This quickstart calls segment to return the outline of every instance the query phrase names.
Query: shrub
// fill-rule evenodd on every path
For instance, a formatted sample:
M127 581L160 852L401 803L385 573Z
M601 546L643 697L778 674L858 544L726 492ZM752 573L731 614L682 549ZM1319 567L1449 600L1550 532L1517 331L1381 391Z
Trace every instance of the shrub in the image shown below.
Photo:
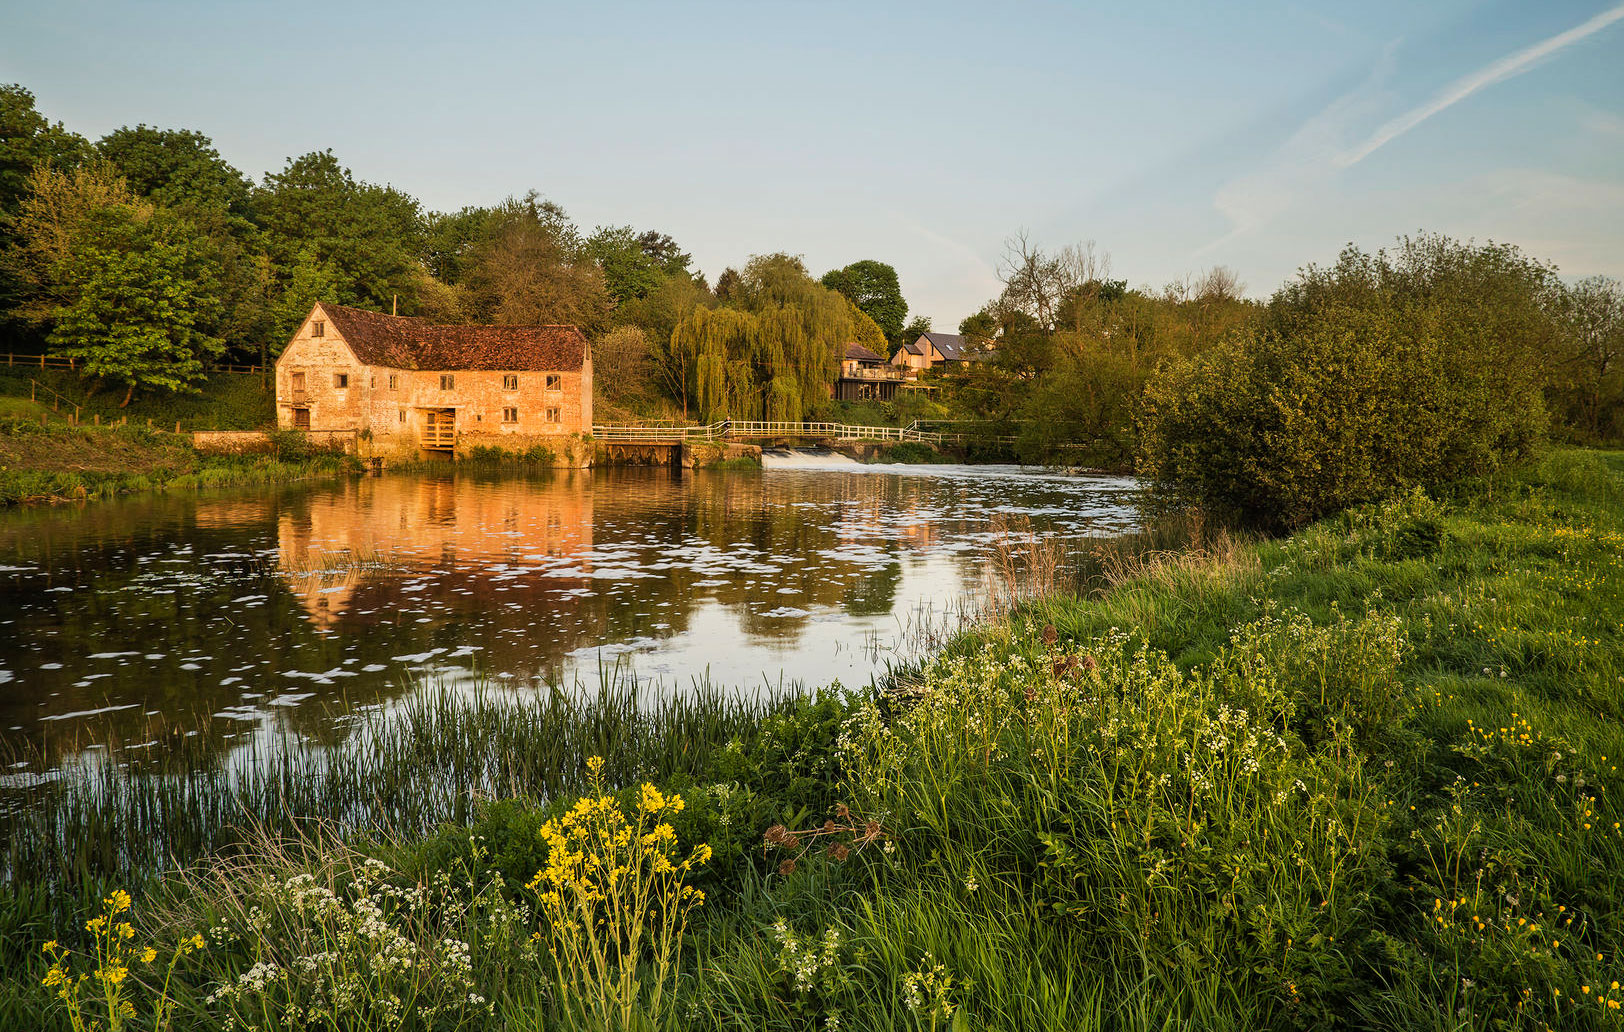
M1276 530L1294 528L1349 506L1516 464L1532 453L1546 430L1540 371L1557 329L1547 310L1555 274L1506 246L1461 244L1425 236L1371 257L1349 247L1333 269L1309 268L1274 296L1263 328L1249 336L1232 339L1187 362L1162 369L1148 386L1140 418L1139 468L1163 503L1203 505L1220 517Z

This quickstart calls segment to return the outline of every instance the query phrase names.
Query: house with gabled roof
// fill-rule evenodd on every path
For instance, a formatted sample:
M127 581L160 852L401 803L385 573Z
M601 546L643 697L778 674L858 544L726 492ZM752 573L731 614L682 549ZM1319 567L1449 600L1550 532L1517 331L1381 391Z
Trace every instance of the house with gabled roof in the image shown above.
M962 335L934 332L925 332L912 342L905 343L892 357L891 364L923 372L935 368L968 365L972 358Z
M435 324L421 318L392 316L322 301L314 306L275 364L278 428L320 431L358 430L364 455L422 456L463 454L479 445L523 452L544 445L558 461L574 465L591 451L584 445L592 426L592 368L589 342L577 327L562 325L515 326Z

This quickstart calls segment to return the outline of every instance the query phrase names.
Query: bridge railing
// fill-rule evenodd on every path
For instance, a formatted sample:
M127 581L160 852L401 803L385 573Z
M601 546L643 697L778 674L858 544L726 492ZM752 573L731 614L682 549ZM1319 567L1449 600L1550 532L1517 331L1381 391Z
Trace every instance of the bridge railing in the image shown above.
M803 438L844 441L915 442L938 444L963 436L919 429L917 422L907 427L862 426L828 422L782 421L725 421L702 426L672 426L594 425L592 434L597 440L609 443L621 442L654 443L713 442L726 439Z

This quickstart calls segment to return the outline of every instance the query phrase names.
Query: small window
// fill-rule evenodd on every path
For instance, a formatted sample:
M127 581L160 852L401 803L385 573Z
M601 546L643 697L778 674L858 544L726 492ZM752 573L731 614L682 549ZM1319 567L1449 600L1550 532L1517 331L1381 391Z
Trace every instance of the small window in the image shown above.
M518 390L518 376L515 374L503 374L503 389L508 390Z
M319 320L314 320L311 325L311 336L317 338L324 337L325 326L323 321Z
M376 378L375 374L369 374L369 389L376 389Z
M334 373L334 385L335 389L347 389L349 380L348 374L344 373Z
M440 379L440 389L443 391L453 390L455 387L455 378L453 374L441 374Z
M398 374L390 374L388 378L388 388L391 390L398 390Z
M306 387L305 372L294 372L290 374L290 384L291 390L298 392L304 391Z
M545 378L545 389L549 391L557 391L561 389L562 378L560 374L547 374Z
M398 412L398 421L402 423L406 422L406 410L401 408Z
M545 410L545 422L556 424L560 422L560 409L556 408L549 408Z
M295 429L306 430L310 429L310 410L307 408L295 408L292 413L293 417L293 425Z
M515 407L504 407L502 411L502 421L505 423L516 423L518 420L518 409Z

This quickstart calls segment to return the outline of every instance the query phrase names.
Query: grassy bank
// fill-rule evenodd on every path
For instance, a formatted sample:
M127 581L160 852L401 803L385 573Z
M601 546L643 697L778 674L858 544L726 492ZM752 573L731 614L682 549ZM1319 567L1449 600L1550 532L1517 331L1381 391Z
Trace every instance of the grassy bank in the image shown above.
M62 822L9 825L11 861L32 872L5 900L0 1026L55 1028L42 939L83 947L81 926L116 879L137 886L131 941L162 949L126 979L147 1014L174 942L204 936L174 967L175 1028L264 1027L293 1013L296 1027L568 1027L633 956L643 988L632 1017L609 1025L641 1028L1612 1029L1624 1022L1624 808L1616 766L1624 736L1624 460L1565 452L1526 473L1353 511L1276 542L1202 534L1186 549L1102 548L1089 558L1087 595L1026 602L1010 617L961 638L882 697L840 693L739 707L701 696L687 724L602 699L579 701L566 720L443 713L365 753L367 770L319 769L237 797L216 772L107 767L55 781L47 794ZM598 981L560 980L552 952L575 940L556 900L580 899L585 859L559 876L565 847L596 855L556 824L584 790L591 799L573 812L668 822L684 863L673 876L705 898L655 911L687 918L672 978L660 977L658 945L614 953ZM245 814L279 813L274 827L224 836L230 859L139 878L126 858L142 820L173 824L176 860L187 861L184 827L247 825ZM371 799L442 799L399 820L369 818ZM664 833L630 847L628 871L655 871ZM586 758L607 756L605 796L597 799ZM84 866L52 874L48 860L84 856ZM619 929L607 891L594 918Z
M80 422L92 425L98 415L104 423L119 421L173 430L178 422L184 430L247 430L275 424L274 394L256 375L215 373L200 383L199 394L142 393L135 396L127 407L119 408L125 394L121 388L109 387L102 389L73 370L0 365L0 413L9 405L26 405L32 394L53 419L64 418L74 404L80 405Z
M204 455L193 449L187 436L151 430L143 426L113 427L68 426L58 423L44 425L28 420L0 420L0 506L98 498L163 487L205 487L292 480L359 470L358 464L348 457L311 451L292 441L273 455Z

